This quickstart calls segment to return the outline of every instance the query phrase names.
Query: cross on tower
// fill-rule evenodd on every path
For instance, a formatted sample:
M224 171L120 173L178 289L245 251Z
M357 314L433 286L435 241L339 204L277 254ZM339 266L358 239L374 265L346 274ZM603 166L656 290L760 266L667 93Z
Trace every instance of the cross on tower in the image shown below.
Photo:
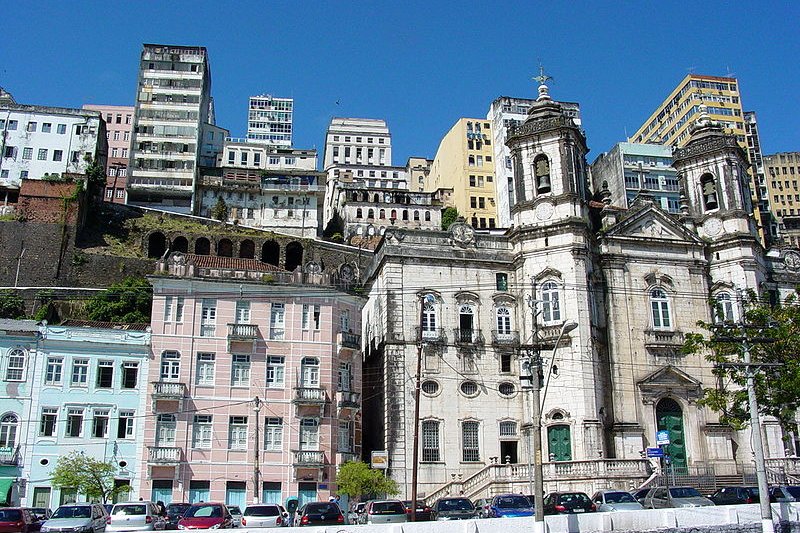
M540 85L545 84L548 80L552 80L554 79L550 76L545 74L543 66L540 63L539 68L539 75L532 78L534 81L538 81Z

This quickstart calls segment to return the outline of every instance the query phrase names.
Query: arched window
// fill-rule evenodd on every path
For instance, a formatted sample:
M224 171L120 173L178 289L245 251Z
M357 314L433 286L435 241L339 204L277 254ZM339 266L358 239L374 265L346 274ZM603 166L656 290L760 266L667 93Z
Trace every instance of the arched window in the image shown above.
M420 220L420 216L419 211L416 211L415 209L413 216L414 221L418 221Z
M356 211L356 217L357 219L361 219L363 214L361 208L357 208Z
M717 323L735 321L735 318L733 302L730 294L726 292L722 292L717 295L715 299L716 301L715 308L713 311L714 321Z
M369 208L367 218L370 219L374 219L374 210Z
M15 348L10 350L9 351L7 357L6 381L23 381L24 377L27 357L26 351L21 348Z
M434 302L430 301L424 302L421 317L421 328L422 338L433 338L437 337L437 314Z
M473 339L474 327L474 310L472 305L460 305L459 312L459 322L458 339L460 342L471 343Z
M552 281L548 281L543 284L541 288L542 312L542 318L545 323L553 323L561 320L560 309L560 301L558 285Z
M407 209L403 209L402 214L402 220L407 221L409 220L408 210Z
M534 170L535 182L537 194L547 193L551 192L550 165L547 156L541 154L534 159Z
M668 298L664 290L660 288L653 288L650 293L650 298L654 329L671 329L671 324L669 302Z
M514 421L502 421L499 425L499 437L517 437L517 423Z
M431 213L428 211L426 211L424 217L425 221L430 222L431 220Z
M701 188L703 200L703 203L705 210L710 210L717 209L719 206L716 181L713 175L709 173L705 173L700 179Z
M380 203L380 198L378 194L376 192L373 196L373 203Z
M397 211L394 209L392 209L390 215L391 220L396 220L397 218Z
M15 446L18 426L19 421L17 415L13 414L6 414L0 421L0 448L11 448Z
M386 218L385 213L385 209L380 209L379 212L379 219L384 219Z
M507 339L511 337L511 313L508 307L503 306L496 309L496 321L497 339Z

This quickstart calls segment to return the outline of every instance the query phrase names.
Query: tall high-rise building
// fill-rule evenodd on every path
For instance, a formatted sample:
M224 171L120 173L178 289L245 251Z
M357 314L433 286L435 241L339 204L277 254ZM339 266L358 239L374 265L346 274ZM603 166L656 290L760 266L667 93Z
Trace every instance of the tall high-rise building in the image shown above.
M763 167L766 178L766 185L775 216L779 225L779 233L784 242L795 247L800 247L800 152L784 152L763 156Z
M497 214L494 164L493 160L492 133L488 119L474 118L460 118L445 135L440 143L432 164L426 186L428 191L447 188L453 188L451 203L466 220L475 228L497 228Z
M247 139L251 142L255 142L288 148L292 146L293 118L293 98L276 97L266 94L249 97Z
M106 185L104 193L104 200L108 202L121 203L126 203L126 190L127 174L134 108L130 106L121 106L86 104L83 109L99 111L106 122L106 135L108 143L108 156L106 166Z
M212 146L222 146L213 139L206 139L206 135L220 136L224 133L213 127L213 115L211 99L211 75L206 48L202 47L145 44L141 55L131 145L130 169L128 175L128 203L176 212L189 213L193 211L193 197L198 174L198 165L208 140Z
M711 119L720 123L725 133L733 136L748 155L751 194L754 207L754 216L761 226L759 231L763 242L767 242L767 230L773 225L769 211L768 199L762 198L759 192L764 190L757 184L757 172L753 169L754 159L748 148L748 130L739 90L739 84L737 78L689 74L681 82L657 108L629 140L631 142L669 145L682 148L690 139L690 126L697 118L701 105L705 106Z
M327 171L333 164L346 165L391 166L392 162L391 153L391 135L385 121L380 119L354 118L341 118L333 117L327 132L323 168Z
M491 124L496 182L497 221L498 227L508 227L511 221L510 207L515 204L512 159L510 150L506 145L508 127L524 123L535 99L500 96L492 102L487 117ZM579 104L570 102L559 102L565 116L571 117L577 126L581 127L580 109Z

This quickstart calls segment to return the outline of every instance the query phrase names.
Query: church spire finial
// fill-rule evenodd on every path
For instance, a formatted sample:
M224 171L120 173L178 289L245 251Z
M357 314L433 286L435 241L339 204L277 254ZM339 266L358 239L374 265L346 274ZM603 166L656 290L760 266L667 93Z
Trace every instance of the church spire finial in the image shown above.
M539 75L532 78L535 81L539 82L538 90L539 94L537 101L550 100L549 89L546 83L549 80L555 79L545 73L544 68L540 62L539 67Z

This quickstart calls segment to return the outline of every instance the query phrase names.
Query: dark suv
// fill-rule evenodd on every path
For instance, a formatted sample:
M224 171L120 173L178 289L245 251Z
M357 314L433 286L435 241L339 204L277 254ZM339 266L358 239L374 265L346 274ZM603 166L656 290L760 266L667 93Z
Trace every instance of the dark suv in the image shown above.
M300 526L337 525L344 525L344 517L338 505L334 502L309 502L298 511L295 525Z
M453 498L441 498L434 503L432 516L433 520L448 520L471 519L476 518L476 510L471 501L466 498L459 497Z
M587 494L580 492L554 492L547 495L544 500L543 510L545 515L560 514L587 513L596 511L596 507Z
M185 512L192 504L186 503L169 503L166 508L167 517L166 518L166 529L178 529L178 522Z
M728 486L719 489L708 498L713 501L715 505L730 505L760 503L758 487L750 486Z

